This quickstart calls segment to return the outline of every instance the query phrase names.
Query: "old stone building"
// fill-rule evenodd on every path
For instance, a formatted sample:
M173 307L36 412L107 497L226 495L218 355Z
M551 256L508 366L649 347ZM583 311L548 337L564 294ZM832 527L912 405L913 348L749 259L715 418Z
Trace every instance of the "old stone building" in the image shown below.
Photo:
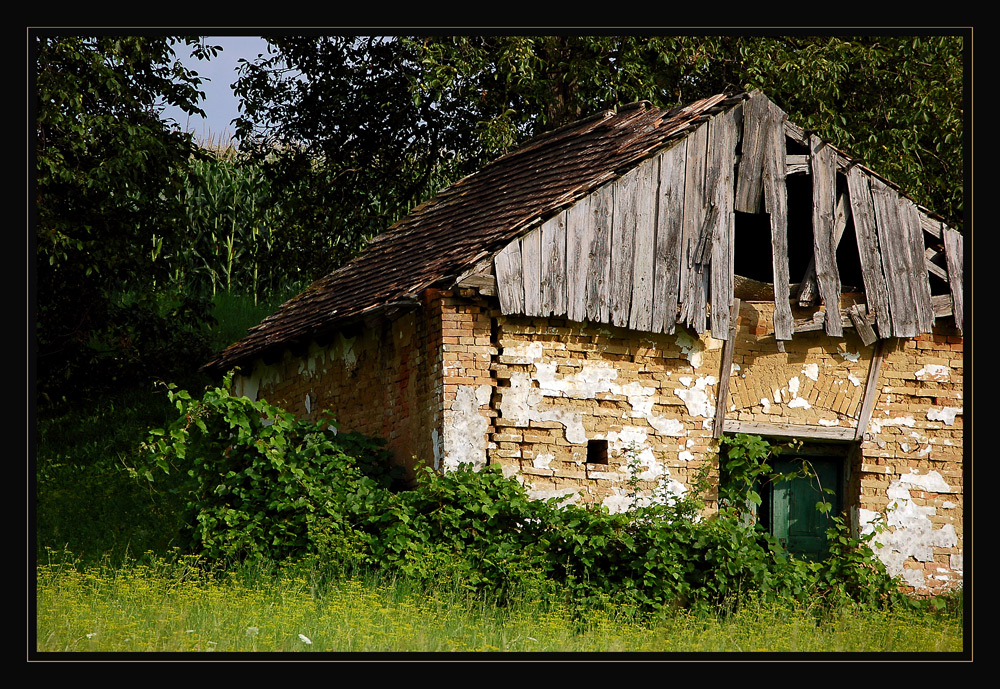
M329 410L343 429L386 437L399 464L430 463L444 471L462 464L497 464L535 495L625 509L634 497L629 480L636 470L642 486L682 495L704 467L717 478L719 438L727 433L802 440L799 455L808 458L856 529L865 529L881 514L890 528L881 537L880 557L917 590L959 583L963 575L963 242L960 234L872 171L794 124L761 93L715 96L669 112L641 103L606 112L539 137L440 193L371 242L365 253L285 304L208 366L218 373L239 365L238 389L307 417ZM806 551L820 524L796 507L809 488L792 485L768 496L759 518L792 548Z

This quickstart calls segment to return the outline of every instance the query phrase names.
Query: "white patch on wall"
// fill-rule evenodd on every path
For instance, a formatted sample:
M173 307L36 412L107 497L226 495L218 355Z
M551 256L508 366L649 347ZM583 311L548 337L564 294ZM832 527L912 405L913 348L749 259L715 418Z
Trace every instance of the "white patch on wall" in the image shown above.
M829 419L821 418L817 421L819 425L824 426L831 427L839 425L839 419Z
M810 403L804 398L795 397L788 404L789 407L796 408L803 408L807 409L811 407Z
M804 366L802 373L808 378L815 382L818 378L819 368L817 363L809 363Z
M762 410L764 414L770 414L770 401L766 398L761 398L760 402L762 406Z
M878 555L891 575L902 575L909 585L921 587L925 586L923 571L905 568L904 563L911 558L921 562L932 562L935 548L953 548L958 541L953 525L947 524L936 530L929 518L937 512L931 505L919 505L911 498L910 489L939 494L955 492L938 472L932 471L925 474L917 474L912 472L890 483L887 493L890 501L887 507L886 525L890 528L876 536L875 544ZM863 533L871 533L877 514L867 510L859 510Z
M704 346L700 339L694 339L685 329L678 329L676 332L676 337L675 341L682 353L686 356L693 368L697 369L701 366L702 360L702 353L704 350Z
M311 399L309 394L307 392L304 399L304 406L307 414L311 414Z
M261 373L256 369L250 376L238 375L234 376L232 385L233 395L238 396L245 397L252 401L257 401L261 379Z
M652 414L652 409L656 401L656 388L632 382L620 386L617 382L618 370L607 362L572 362L580 367L571 374L559 374L556 366L564 364L543 360L542 343L534 342L504 348L504 357L511 356L510 363L534 364L534 374L512 373L509 379L510 385L504 389L501 399L501 413L519 426L531 421L560 423L564 426L567 442L581 444L587 442L582 413L562 408L540 408L543 399L559 397L584 400L594 399L602 393L625 396L631 409L623 417L642 418L663 435L681 436L685 430L681 421Z
M941 421L948 425L954 425L955 415L962 413L962 408L943 407L942 409L932 408L927 411L927 419L931 421Z
M915 372L915 377L919 380L947 381L949 377L949 370L946 366L934 364L925 364L924 367Z
M861 383L860 379L857 378L857 377L852 374L848 374L848 380L856 387L858 387Z
M450 408L450 413L445 416L443 439L444 471L453 470L461 464L471 464L477 469L485 466L486 460L488 419L479 412L480 407L489 403L492 387L487 384L478 386L462 385L457 388L456 397Z
M684 402L690 415L708 418L714 417L714 405L709 401L708 388L716 384L716 379L712 376L705 376L697 379L693 388L679 389L674 390L675 395Z
M845 361L856 362L860 359L860 353L851 353L844 351L846 352L838 352Z
M551 462L555 457L551 454L540 454L532 461L532 467L540 469L545 469L549 468Z

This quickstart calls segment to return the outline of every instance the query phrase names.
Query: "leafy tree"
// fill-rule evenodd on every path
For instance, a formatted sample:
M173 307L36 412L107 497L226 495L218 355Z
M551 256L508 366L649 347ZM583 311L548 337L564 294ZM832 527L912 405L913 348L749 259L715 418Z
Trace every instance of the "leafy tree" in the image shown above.
M235 88L244 101L236 132L245 148L271 160L276 177L297 185L295 230L303 241L314 278L351 256L369 238L446 184L473 171L530 137L602 109L642 99L666 108L724 91L762 89L800 124L815 130L913 194L918 201L962 224L963 36L522 36L488 36L321 36L272 38L268 55L244 64Z
M36 255L36 328L39 390L46 394L85 384L84 371L106 379L127 371L143 371L151 361L169 354L161 349L177 331L194 331L206 316L205 305L179 286L168 285L169 265L155 260L159 252L184 245L178 193L189 158L197 152L190 135L164 124L159 115L167 104L198 115L200 78L175 60L171 44L178 40L200 58L212 57L218 50L192 38L39 34L33 37L35 178L34 240ZM175 288L169 300L162 297L168 287ZM174 342L181 350L193 344Z

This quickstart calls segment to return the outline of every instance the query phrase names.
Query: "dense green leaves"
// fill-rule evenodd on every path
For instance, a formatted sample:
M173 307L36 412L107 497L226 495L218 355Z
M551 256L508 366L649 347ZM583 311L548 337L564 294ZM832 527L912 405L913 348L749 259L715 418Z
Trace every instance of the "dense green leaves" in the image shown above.
M169 128L159 117L166 103L198 114L199 77L175 61L168 37L86 36L40 34L34 37L35 97L31 107L35 118L35 202L34 230L39 386L43 393L65 392L67 379L77 376L73 387L84 387L88 372L91 382L119 375L136 354L148 363L147 347L165 346L159 334L143 328L148 325L170 332L192 333L189 314L198 326L205 317L204 304L177 284L167 284L169 267L150 256L156 241L169 253L185 243L179 194L188 158L196 151L189 135ZM193 38L182 42L204 58L214 51ZM172 349L186 349L189 343L178 343Z
M300 222L339 240L339 253L327 253L334 265L372 236L443 185L473 171L530 137L606 108L642 99L666 108L724 91L762 89L798 122L834 142L959 226L962 220L962 160L964 45L962 36L522 36L285 37L272 40L271 54L245 66L235 88L245 104L237 129L244 146L270 158L276 174L289 181L313 177L311 196L300 195Z
M491 466L480 472L466 466L444 474L424 467L409 490L394 490L386 453L379 444L358 435L336 435L328 422L302 422L267 404L233 396L217 387L196 401L183 391L170 392L180 415L168 428L151 431L145 476L151 479L160 471L187 473L186 494L194 550L214 559L304 559L327 573L369 568L427 583L449 582L501 598L513 592L561 593L582 609L613 600L650 610L711 607L734 603L751 591L769 600L779 597L859 600L874 606L895 601L895 584L875 558L867 541L852 538L840 522L830 533L833 554L822 563L803 562L783 552L767 534L726 511L711 519L702 519L698 495L653 502L614 515L600 508L529 499L522 485Z

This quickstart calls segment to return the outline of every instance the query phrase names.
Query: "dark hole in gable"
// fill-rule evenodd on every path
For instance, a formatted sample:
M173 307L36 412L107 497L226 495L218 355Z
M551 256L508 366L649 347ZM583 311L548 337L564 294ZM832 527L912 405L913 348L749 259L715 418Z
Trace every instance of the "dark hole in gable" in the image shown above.
M814 254L812 223L812 195L811 178L807 175L792 175L786 179L788 216L787 241L789 282L795 284L801 281ZM734 240L734 272L738 275L762 282L773 282L773 270L770 219L768 213L751 214L736 212ZM848 222L837 249L836 258L842 285L859 291L863 290L862 272L853 224ZM838 178L838 184L844 182Z
M591 464L608 464L608 440L588 440L587 447L587 452L586 463Z

